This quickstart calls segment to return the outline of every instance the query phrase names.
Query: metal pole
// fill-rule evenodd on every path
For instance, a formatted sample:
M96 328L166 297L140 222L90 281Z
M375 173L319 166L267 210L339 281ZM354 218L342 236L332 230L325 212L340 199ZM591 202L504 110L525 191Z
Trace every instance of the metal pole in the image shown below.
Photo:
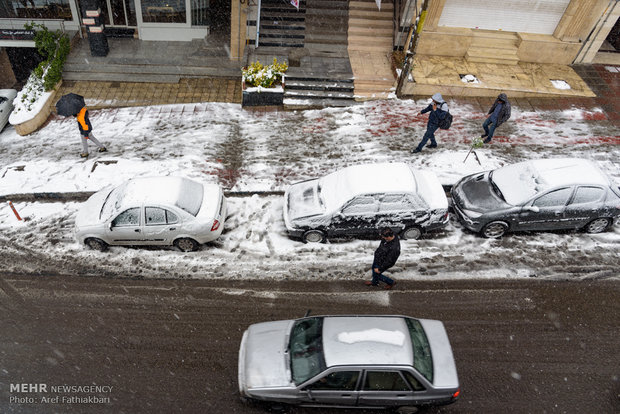
M261 0L258 0L258 6L257 21L256 25L257 25L256 35L255 44L255 48L258 48L259 46L259 40L260 24L261 4Z

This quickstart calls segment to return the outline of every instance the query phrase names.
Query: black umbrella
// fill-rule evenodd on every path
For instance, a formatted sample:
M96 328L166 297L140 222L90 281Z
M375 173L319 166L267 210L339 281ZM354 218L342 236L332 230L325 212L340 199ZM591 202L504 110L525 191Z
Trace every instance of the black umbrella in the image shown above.
M61 97L56 104L56 109L58 114L64 116L76 116L79 112L85 105L84 97L73 93L69 93Z

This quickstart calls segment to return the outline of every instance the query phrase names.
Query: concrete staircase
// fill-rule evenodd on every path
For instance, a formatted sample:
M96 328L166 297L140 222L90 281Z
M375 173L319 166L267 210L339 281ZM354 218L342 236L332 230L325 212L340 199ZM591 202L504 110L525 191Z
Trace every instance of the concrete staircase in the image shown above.
M275 47L298 48L304 47L306 21L306 0L301 0L299 10L298 10L289 3L282 0L263 0L261 3L260 28L259 35L259 46Z
M305 9L305 36L303 49L289 49L288 54L289 67L285 79L284 107L289 108L305 108L331 106L347 106L355 103L354 96L352 74L347 52L348 0L306 0Z
M466 59L471 62L510 65L516 65L519 61L517 54L520 39L516 33L512 32L491 31L481 30L473 30L473 36L472 41L466 55Z
M381 2L381 10L378 10L375 0L354 0L349 2L348 43L348 53L355 79L355 94L356 100L382 99L388 98L393 90L395 80L391 68L390 55L393 49L393 2L389 0Z

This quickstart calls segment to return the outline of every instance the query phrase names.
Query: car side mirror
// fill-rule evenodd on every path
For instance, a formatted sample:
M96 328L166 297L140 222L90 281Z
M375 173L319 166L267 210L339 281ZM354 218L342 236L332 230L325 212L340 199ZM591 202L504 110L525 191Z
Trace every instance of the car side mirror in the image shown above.
M530 206L526 207L526 210L529 211L533 212L538 213L540 210L538 206Z
M113 225L111 221L109 224L109 230L112 231L113 231Z

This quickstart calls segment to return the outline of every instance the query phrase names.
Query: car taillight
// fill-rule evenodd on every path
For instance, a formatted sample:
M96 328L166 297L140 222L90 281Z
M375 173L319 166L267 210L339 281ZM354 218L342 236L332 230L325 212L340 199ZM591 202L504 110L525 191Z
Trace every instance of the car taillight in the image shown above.
M220 223L216 218L216 221L215 219L211 228L211 231L215 231L219 228L220 224Z
M452 397L453 399L458 398L458 397L460 394L460 389L457 389L457 391L453 393Z

